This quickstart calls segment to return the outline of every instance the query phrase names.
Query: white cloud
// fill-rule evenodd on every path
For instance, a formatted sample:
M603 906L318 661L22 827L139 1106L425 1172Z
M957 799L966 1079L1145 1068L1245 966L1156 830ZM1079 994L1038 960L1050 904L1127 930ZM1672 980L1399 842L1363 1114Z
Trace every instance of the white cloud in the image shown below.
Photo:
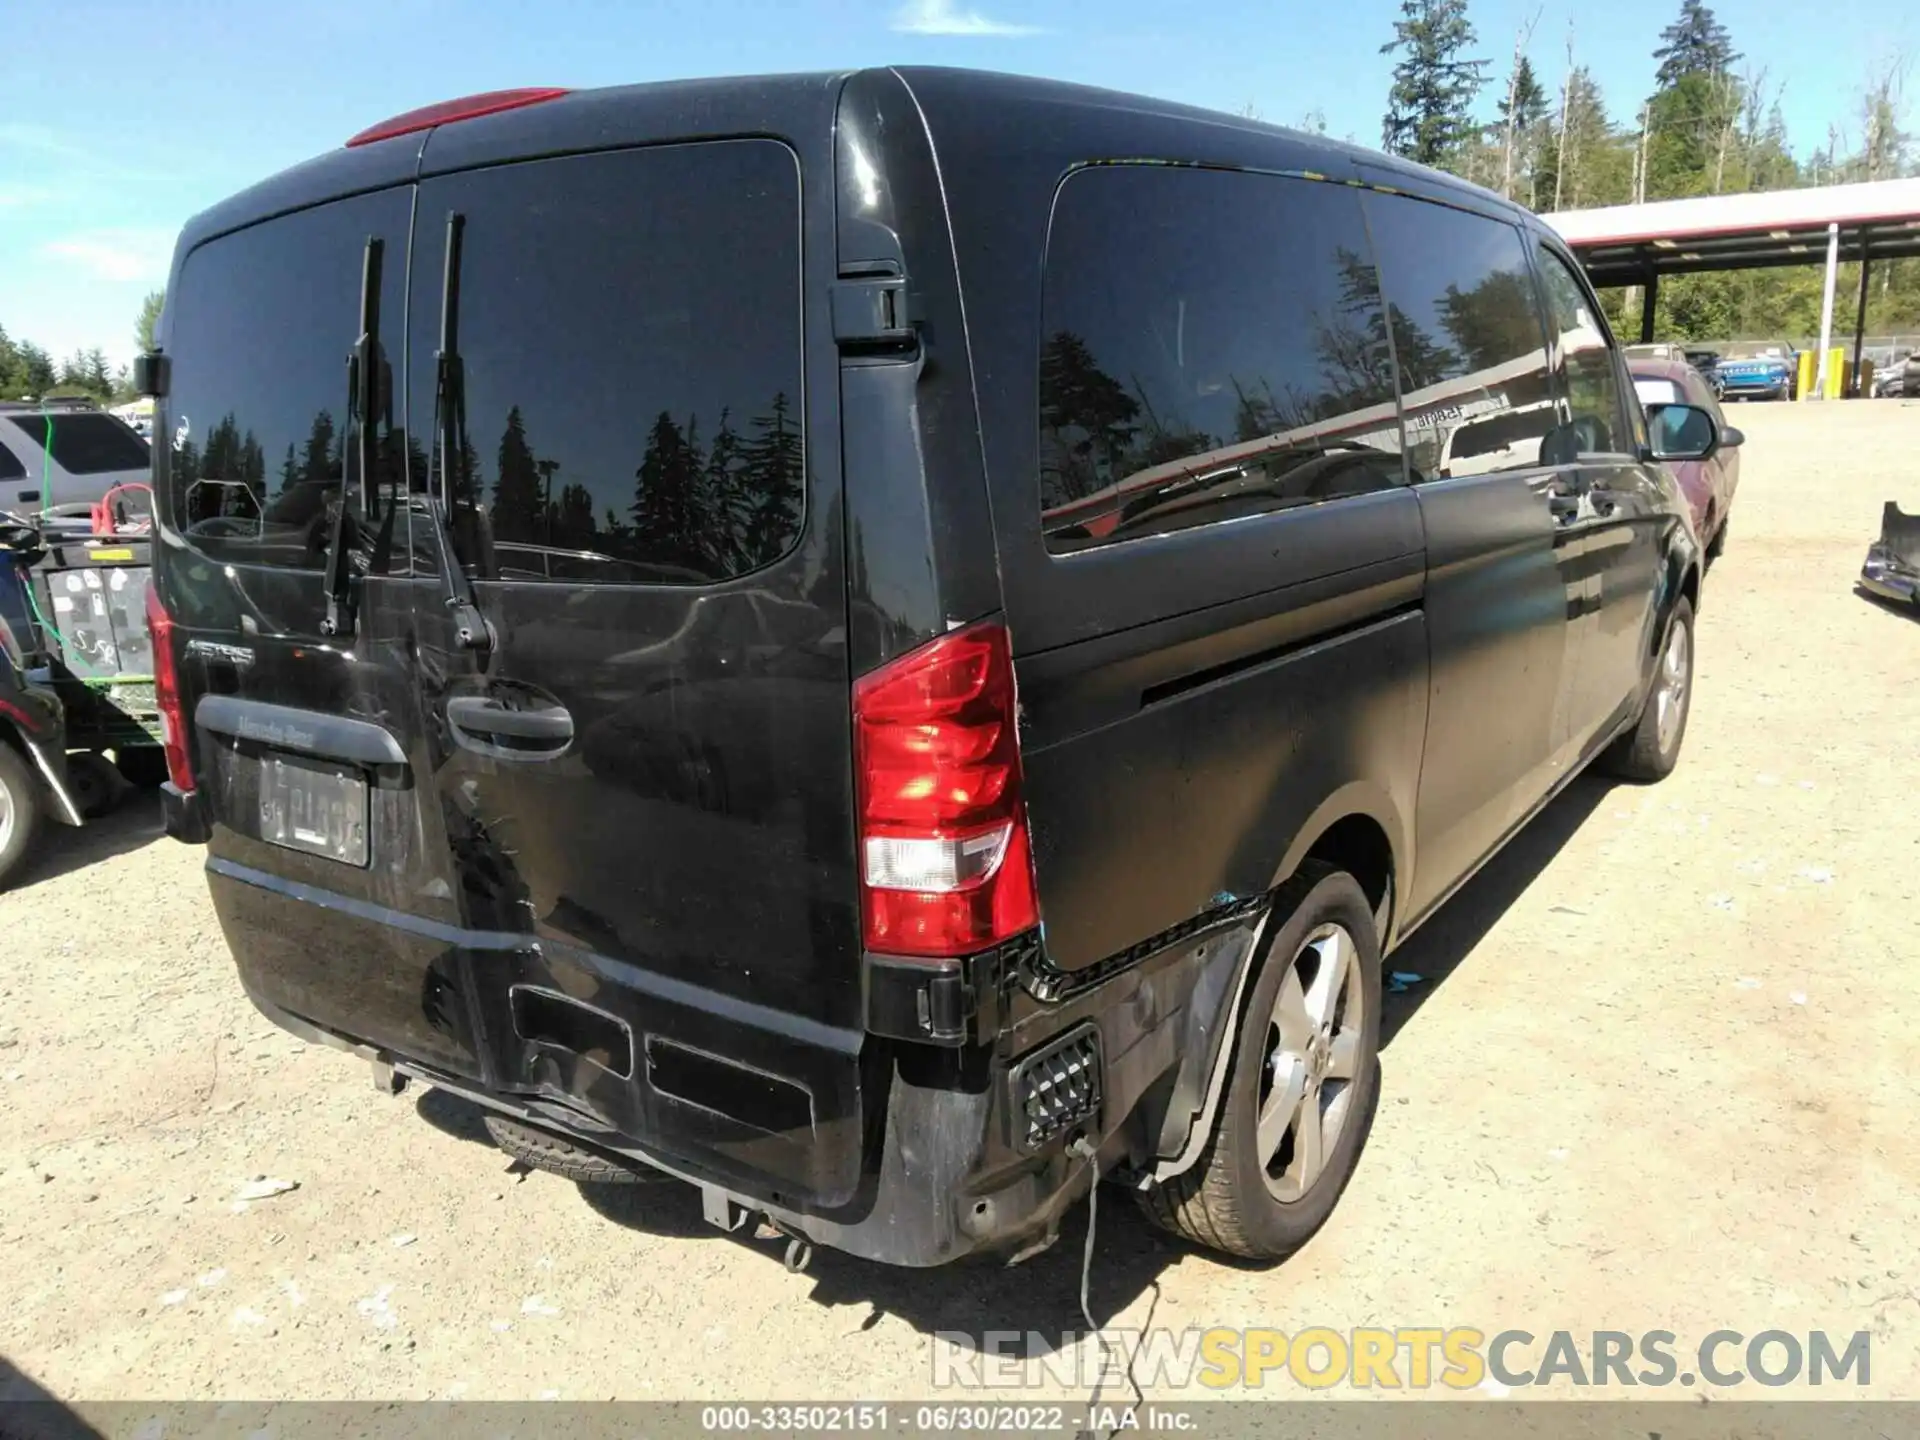
M39 248L43 256L86 272L95 279L114 282L163 281L167 275L175 238L170 230L102 230L46 242Z
M976 10L962 10L955 0L909 0L895 14L891 28L898 32L927 35L978 37L1016 37L1040 34L1039 27L995 20Z

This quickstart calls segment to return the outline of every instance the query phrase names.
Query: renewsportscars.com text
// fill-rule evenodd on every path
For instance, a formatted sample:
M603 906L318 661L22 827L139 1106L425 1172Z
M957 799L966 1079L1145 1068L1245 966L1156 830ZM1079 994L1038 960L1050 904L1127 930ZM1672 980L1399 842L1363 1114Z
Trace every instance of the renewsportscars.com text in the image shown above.
M1235 1388L1477 1389L1490 1382L1503 1387L1692 1387L1869 1385L1871 1373L1870 1333L1715 1331L1690 1344L1669 1330L1530 1333L1516 1328L1489 1333L1473 1327L1361 1327L1346 1331L1317 1326L1296 1332L1218 1327L1204 1330L1107 1330L1104 1344L1073 1334L1051 1337L1023 1331L937 1332L932 1342L933 1384L941 1388L1025 1388L1048 1384L1087 1387L1125 1368L1141 1386Z

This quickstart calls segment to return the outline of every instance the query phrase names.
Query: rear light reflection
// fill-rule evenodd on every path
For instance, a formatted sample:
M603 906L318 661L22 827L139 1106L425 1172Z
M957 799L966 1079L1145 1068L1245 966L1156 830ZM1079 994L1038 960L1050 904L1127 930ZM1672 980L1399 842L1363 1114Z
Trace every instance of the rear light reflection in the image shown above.
M959 957L993 946L1036 925L1038 913L1021 783L1013 670L1007 631L999 624L982 624L941 637L855 682L854 715L861 843L864 941L869 949L898 956Z

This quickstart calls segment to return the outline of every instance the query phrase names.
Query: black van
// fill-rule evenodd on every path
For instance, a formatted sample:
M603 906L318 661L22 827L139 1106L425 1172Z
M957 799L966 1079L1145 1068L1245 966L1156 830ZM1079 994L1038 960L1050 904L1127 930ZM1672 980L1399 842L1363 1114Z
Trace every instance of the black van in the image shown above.
M399 117L194 219L177 246L161 349L140 367L160 399L155 627L170 725L170 828L207 845L211 894L249 996L281 1025L482 1104L508 1149L578 1177L662 1170L698 1186L717 1225L763 1214L789 1234L904 1266L1044 1244L1097 1169L1179 1233L1241 1256L1283 1255L1324 1219L1354 1164L1376 1099L1381 960L1590 759L1654 780L1674 765L1686 722L1700 553L1596 301L1561 242L1521 209L1455 181L1321 140L1161 102L979 72L882 71L486 95ZM319 541L292 543L262 517L307 485L335 491ZM1688 412L1658 428L1691 457L1721 442L1710 417ZM1494 414L1510 421L1452 475L1450 435Z

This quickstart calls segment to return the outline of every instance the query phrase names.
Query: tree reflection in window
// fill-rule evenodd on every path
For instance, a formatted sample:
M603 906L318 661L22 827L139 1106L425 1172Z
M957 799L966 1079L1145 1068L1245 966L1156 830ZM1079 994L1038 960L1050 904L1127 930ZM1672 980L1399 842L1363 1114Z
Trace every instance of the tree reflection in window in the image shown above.
M1040 380L1041 503L1048 547L1063 552L1387 488L1402 481L1387 325L1355 195L1344 187L1275 177L1163 167L1114 166L1079 173L1063 189L1050 239Z

